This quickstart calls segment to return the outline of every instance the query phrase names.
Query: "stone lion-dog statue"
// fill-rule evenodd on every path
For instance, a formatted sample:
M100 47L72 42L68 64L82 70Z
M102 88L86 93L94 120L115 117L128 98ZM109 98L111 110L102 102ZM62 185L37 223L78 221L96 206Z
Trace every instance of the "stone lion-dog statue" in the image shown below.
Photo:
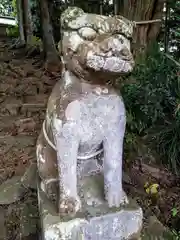
M119 206L128 203L128 199L122 187L122 165L123 143L126 121L126 116L124 103L115 84L120 75L129 73L133 70L134 62L131 51L130 42L133 32L133 23L121 16L104 16L86 13L83 10L76 7L70 7L64 11L61 17L62 42L61 46L63 66L61 78L54 87L47 104L47 108L45 120L37 142L37 162L41 188L50 200L57 202L59 214L61 215L76 214L82 208L81 198L78 193L78 183L84 176L92 176L101 173L103 176L104 198L110 208Z

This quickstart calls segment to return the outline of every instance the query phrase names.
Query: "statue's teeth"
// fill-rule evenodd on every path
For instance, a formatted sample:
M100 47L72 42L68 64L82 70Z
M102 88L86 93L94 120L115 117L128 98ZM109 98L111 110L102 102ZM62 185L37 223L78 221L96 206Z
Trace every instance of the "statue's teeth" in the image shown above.
M107 57L111 57L112 56L112 52L110 50L107 54Z

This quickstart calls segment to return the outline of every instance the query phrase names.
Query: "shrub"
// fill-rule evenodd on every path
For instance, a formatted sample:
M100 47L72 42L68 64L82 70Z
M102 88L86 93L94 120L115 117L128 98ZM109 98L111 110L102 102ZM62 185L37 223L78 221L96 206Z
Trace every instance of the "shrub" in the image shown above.
M16 26L11 26L6 28L7 36L17 38L19 35L18 25L14 25Z
M180 148L179 144L180 138L180 110L179 112L180 104L180 78L178 75L178 68L172 61L167 59L159 50L158 45L153 45L147 53L146 57L139 59L133 72L128 78L129 83L121 85L121 93L123 96L125 102L127 113L127 128L126 143L128 143L127 139L131 136L143 136L147 135L151 137L151 141L155 145L158 152L162 158L164 163L168 165L172 169L177 172L180 162L177 157L180 155Z

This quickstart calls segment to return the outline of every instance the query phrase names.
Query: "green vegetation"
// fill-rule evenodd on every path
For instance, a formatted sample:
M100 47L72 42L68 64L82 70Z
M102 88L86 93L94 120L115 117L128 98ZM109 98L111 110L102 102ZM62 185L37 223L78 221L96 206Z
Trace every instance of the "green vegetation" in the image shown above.
M7 36L17 38L19 34L18 27L18 25L14 26L13 26L6 28Z
M134 72L128 77L133 83L124 84L122 87L121 92L124 98L127 111L127 127L126 144L136 144L136 137L142 137L147 136L152 146L154 146L161 157L163 163L170 167L173 171L177 173L180 165L179 157L180 153L180 110L180 76L178 75L180 70L172 61L167 59L159 49L158 44L154 44L148 51L146 57L139 59Z
M180 232L178 232L174 230L172 230L172 239L175 240L180 240Z

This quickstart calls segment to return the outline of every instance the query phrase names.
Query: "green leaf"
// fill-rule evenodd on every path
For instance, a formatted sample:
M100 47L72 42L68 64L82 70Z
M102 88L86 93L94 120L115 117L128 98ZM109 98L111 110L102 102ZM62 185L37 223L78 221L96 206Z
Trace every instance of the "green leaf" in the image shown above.
M177 214L178 213L177 208L173 208L172 211L172 215L174 218Z

